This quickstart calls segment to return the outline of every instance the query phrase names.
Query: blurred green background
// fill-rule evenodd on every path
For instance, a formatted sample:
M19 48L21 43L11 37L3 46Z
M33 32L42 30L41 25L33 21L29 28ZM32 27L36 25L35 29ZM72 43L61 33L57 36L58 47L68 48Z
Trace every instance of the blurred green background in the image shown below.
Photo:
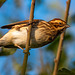
M28 61L27 71L27 75L48 75L52 74L54 65L54 59L56 56L59 40L59 37L57 38L51 43L43 47L35 49L31 49L30 52L31 55L29 56ZM31 0L0 0L0 7L1 5L0 12L0 27L4 25L8 25L7 24L15 22L29 19L30 14ZM75 0L71 0L70 12L69 13L68 23L71 27L66 30L66 32L64 40L63 50L60 62L59 69L64 68L65 68L73 72L75 72L75 7L74 9L75 5ZM34 19L42 19L46 21L49 21L54 18L60 18L64 20L66 5L66 1L68 0L34 0L36 1L35 4ZM23 61L24 55L22 50L18 49L17 50L15 49L0 48L0 75L20 75ZM8 29L0 29L0 39L7 31L8 33ZM2 1L4 2L1 2Z

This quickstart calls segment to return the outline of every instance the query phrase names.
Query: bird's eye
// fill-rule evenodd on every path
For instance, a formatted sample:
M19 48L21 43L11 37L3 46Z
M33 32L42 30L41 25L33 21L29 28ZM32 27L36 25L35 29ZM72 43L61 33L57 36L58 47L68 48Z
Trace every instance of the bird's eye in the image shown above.
M59 24L62 24L60 21Z

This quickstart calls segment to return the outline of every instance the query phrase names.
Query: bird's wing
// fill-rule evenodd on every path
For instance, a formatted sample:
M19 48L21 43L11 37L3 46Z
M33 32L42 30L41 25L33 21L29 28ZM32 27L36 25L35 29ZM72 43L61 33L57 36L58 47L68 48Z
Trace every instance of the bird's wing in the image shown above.
M11 23L11 24L5 25L1 27L2 29L11 29L12 27L16 25L22 25L23 24L24 26L27 26L31 24L34 23L35 26L35 23L39 23L40 21L43 21L43 20L40 20L40 19L38 20L38 19L34 19L32 23L29 23L29 20L19 21L19 22ZM25 24L25 25L24 25Z

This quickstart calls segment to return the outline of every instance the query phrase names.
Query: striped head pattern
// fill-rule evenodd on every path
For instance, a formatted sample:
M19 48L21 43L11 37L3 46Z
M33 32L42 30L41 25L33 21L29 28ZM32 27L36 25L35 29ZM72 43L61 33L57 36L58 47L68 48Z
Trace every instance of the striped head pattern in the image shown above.
M51 25L59 31L63 31L67 28L71 26L67 25L67 24L64 20L57 18L54 19L48 22L50 25Z

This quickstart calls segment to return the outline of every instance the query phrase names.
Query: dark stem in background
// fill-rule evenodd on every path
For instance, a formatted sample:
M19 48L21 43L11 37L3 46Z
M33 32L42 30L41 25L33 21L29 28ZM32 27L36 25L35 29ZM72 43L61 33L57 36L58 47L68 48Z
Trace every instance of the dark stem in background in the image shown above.
M0 7L7 1L5 0L0 0Z
M30 37L31 33L32 25L29 25L27 32L27 39L26 50L24 50L24 54L25 52L27 53L25 54L24 55L24 59L22 68L21 75L25 75L26 73L26 69L27 65L28 55L30 47ZM32 0L31 7L30 15L29 22L30 24L33 20L34 15L33 17L34 13L35 0Z
M57 75L59 64L62 51L63 42L64 38L64 34L66 33L62 33L60 37L58 49L56 58L55 59L55 63L53 75ZM64 19L66 22L67 23L69 12L70 4L71 0L67 0L66 3L66 10Z

